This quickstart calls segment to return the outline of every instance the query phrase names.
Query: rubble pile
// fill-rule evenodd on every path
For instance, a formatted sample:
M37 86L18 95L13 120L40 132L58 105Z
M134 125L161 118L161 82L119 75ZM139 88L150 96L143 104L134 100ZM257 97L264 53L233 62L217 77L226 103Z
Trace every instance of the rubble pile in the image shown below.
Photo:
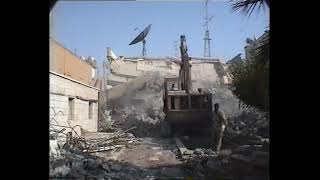
M232 134L237 135L248 136L252 136L269 137L269 116L268 114L259 112L255 110L250 110L252 111L243 111L239 116L231 117L229 119L229 124L226 129L226 132Z
M128 164L124 164L116 161L109 160L107 161L92 155L92 153L112 150L118 148L123 148L133 144L139 140L130 133L125 132L134 129L133 127L125 131L119 131L115 133L99 133L100 137L97 134L87 135L80 141L78 137L71 137L63 144L61 144L55 139L50 140L50 162L49 166L50 170L50 177L65 177L80 178L84 177L120 179L129 179L140 177L143 172L138 168Z
M163 112L163 77L158 73L148 73L147 81L145 83L143 87L121 97L121 98L108 102L108 111L112 112L107 116L111 116L114 123L113 127L123 128L125 129L133 126L137 126L137 128L131 132L138 137L155 137L160 136L160 122L164 119L165 115Z
M115 127L124 128L133 127L131 126L135 126L138 127L131 131L136 137L156 137L160 136L160 124L163 119L164 119L164 115L163 112L155 111L153 111L153 113L141 111L132 106L131 108L127 107L123 109L115 110L113 112L114 117L118 117L116 119Z
M183 171L179 166L142 167L119 159L115 160L106 157L106 155L97 155L103 151L108 151L111 149L100 149L102 146L107 147L117 146L116 145L105 142L112 139L120 145L129 139L133 141L137 139L131 133L119 133L123 135L120 137L114 133L93 133L85 136L85 140L87 144L90 144L91 149L81 150L75 146L56 146L54 139L50 143L50 153L55 155L50 157L49 172L51 178L83 178L106 179L147 179L161 177L171 177L184 176ZM153 147L154 151L160 150L162 147ZM131 149L126 143L126 147L117 147L120 148ZM93 144L101 142L99 146L95 146ZM150 158L147 162L152 163ZM131 143L135 148L135 143ZM156 154L160 156L161 152Z
M194 150L191 156L186 159L183 168L186 174L190 176L202 178L213 178L218 176L227 177L236 177L240 175L248 175L252 176L256 175L260 178L268 175L269 157L269 152L263 151L263 147L260 146L248 145L237 147L235 150L227 149L222 150L219 154L217 154L209 149L198 149Z
M237 97L233 95L232 91L226 87L216 87L209 90L212 95L212 104L219 103L221 108L225 112L227 119L228 117L229 124L226 128L226 132L232 135L250 136L254 136L269 137L269 114L260 111L254 108L250 107L245 107Z
M93 156L89 154L83 154L78 152L61 151L63 152L61 157L50 162L50 166L49 164L50 172L49 170L50 177L79 178L87 177L94 178L99 179L97 178L106 179L135 179L148 176L146 175L151 175L152 172L146 169L142 169L129 164L111 160L106 160Z
M101 115L99 119L99 131L102 132L114 132L115 130L113 126L115 122L114 121L112 118L111 114L110 116L111 111L109 110L105 110L105 111L100 113Z
M190 176L203 178L205 177L209 177L211 173L218 174L220 175L224 173L228 167L228 163L229 163L227 158L224 159L212 154L211 155L205 154L200 155L198 154L194 154L191 158L187 159L185 163L184 164L184 169L186 173Z

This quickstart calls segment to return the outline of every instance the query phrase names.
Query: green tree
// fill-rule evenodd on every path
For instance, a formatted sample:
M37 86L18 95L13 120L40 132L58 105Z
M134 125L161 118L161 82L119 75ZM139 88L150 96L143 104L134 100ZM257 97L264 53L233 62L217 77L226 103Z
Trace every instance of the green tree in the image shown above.
M231 65L230 70L233 76L232 89L233 93L244 103L250 106L252 106L264 111L269 111L269 47L269 31L266 37L262 41L260 46L255 49L253 55L254 57L252 61L247 60L239 64ZM240 10L246 14L250 16L254 9L258 7L258 11L266 4L269 8L269 0L230 0L234 3L231 6L233 10Z

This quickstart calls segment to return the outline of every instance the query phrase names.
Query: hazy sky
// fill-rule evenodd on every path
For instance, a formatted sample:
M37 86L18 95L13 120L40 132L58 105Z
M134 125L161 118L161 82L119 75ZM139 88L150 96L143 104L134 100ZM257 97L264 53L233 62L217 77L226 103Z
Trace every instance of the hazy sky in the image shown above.
M61 1L56 4L51 13L50 30L51 36L66 47L80 56L92 56L96 58L99 64L105 57L107 47L111 47L116 55L133 56L141 56L142 44L128 45L147 25L153 24L147 38L147 56L175 56L175 41L179 41L181 34L186 36L189 53L190 56L203 57L204 37L205 30L203 26L204 22L203 18L205 14L204 7L204 1L180 2L181 1L165 2L147 2L147 0L142 2L127 1ZM269 9L262 10L259 13L255 12L249 17L241 12L233 12L228 1L209 1L208 8L208 14L214 16L209 26L211 40L211 56L214 58L220 58L224 63L241 52L244 59L244 47L246 44L246 38L260 37L269 25ZM140 29L135 31L136 28Z

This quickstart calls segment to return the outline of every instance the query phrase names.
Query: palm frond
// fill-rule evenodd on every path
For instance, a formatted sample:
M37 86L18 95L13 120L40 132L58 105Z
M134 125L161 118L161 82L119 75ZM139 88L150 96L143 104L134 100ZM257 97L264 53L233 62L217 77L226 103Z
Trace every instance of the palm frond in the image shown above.
M265 0L231 0L228 2L234 2L231 6L234 11L242 10L245 14L250 16L256 7L258 7L258 12L260 12L261 7L265 5L264 4ZM267 6L269 2L266 2Z

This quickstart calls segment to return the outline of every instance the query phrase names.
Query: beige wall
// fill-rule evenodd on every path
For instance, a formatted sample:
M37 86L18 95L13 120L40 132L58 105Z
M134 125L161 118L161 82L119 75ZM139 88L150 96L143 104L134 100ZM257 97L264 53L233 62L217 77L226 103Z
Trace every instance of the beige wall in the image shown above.
M91 77L92 75L92 67L88 64L76 56L68 50L62 46L54 40L50 38L50 71L56 72L58 73L79 81L89 85L93 85L93 82Z

